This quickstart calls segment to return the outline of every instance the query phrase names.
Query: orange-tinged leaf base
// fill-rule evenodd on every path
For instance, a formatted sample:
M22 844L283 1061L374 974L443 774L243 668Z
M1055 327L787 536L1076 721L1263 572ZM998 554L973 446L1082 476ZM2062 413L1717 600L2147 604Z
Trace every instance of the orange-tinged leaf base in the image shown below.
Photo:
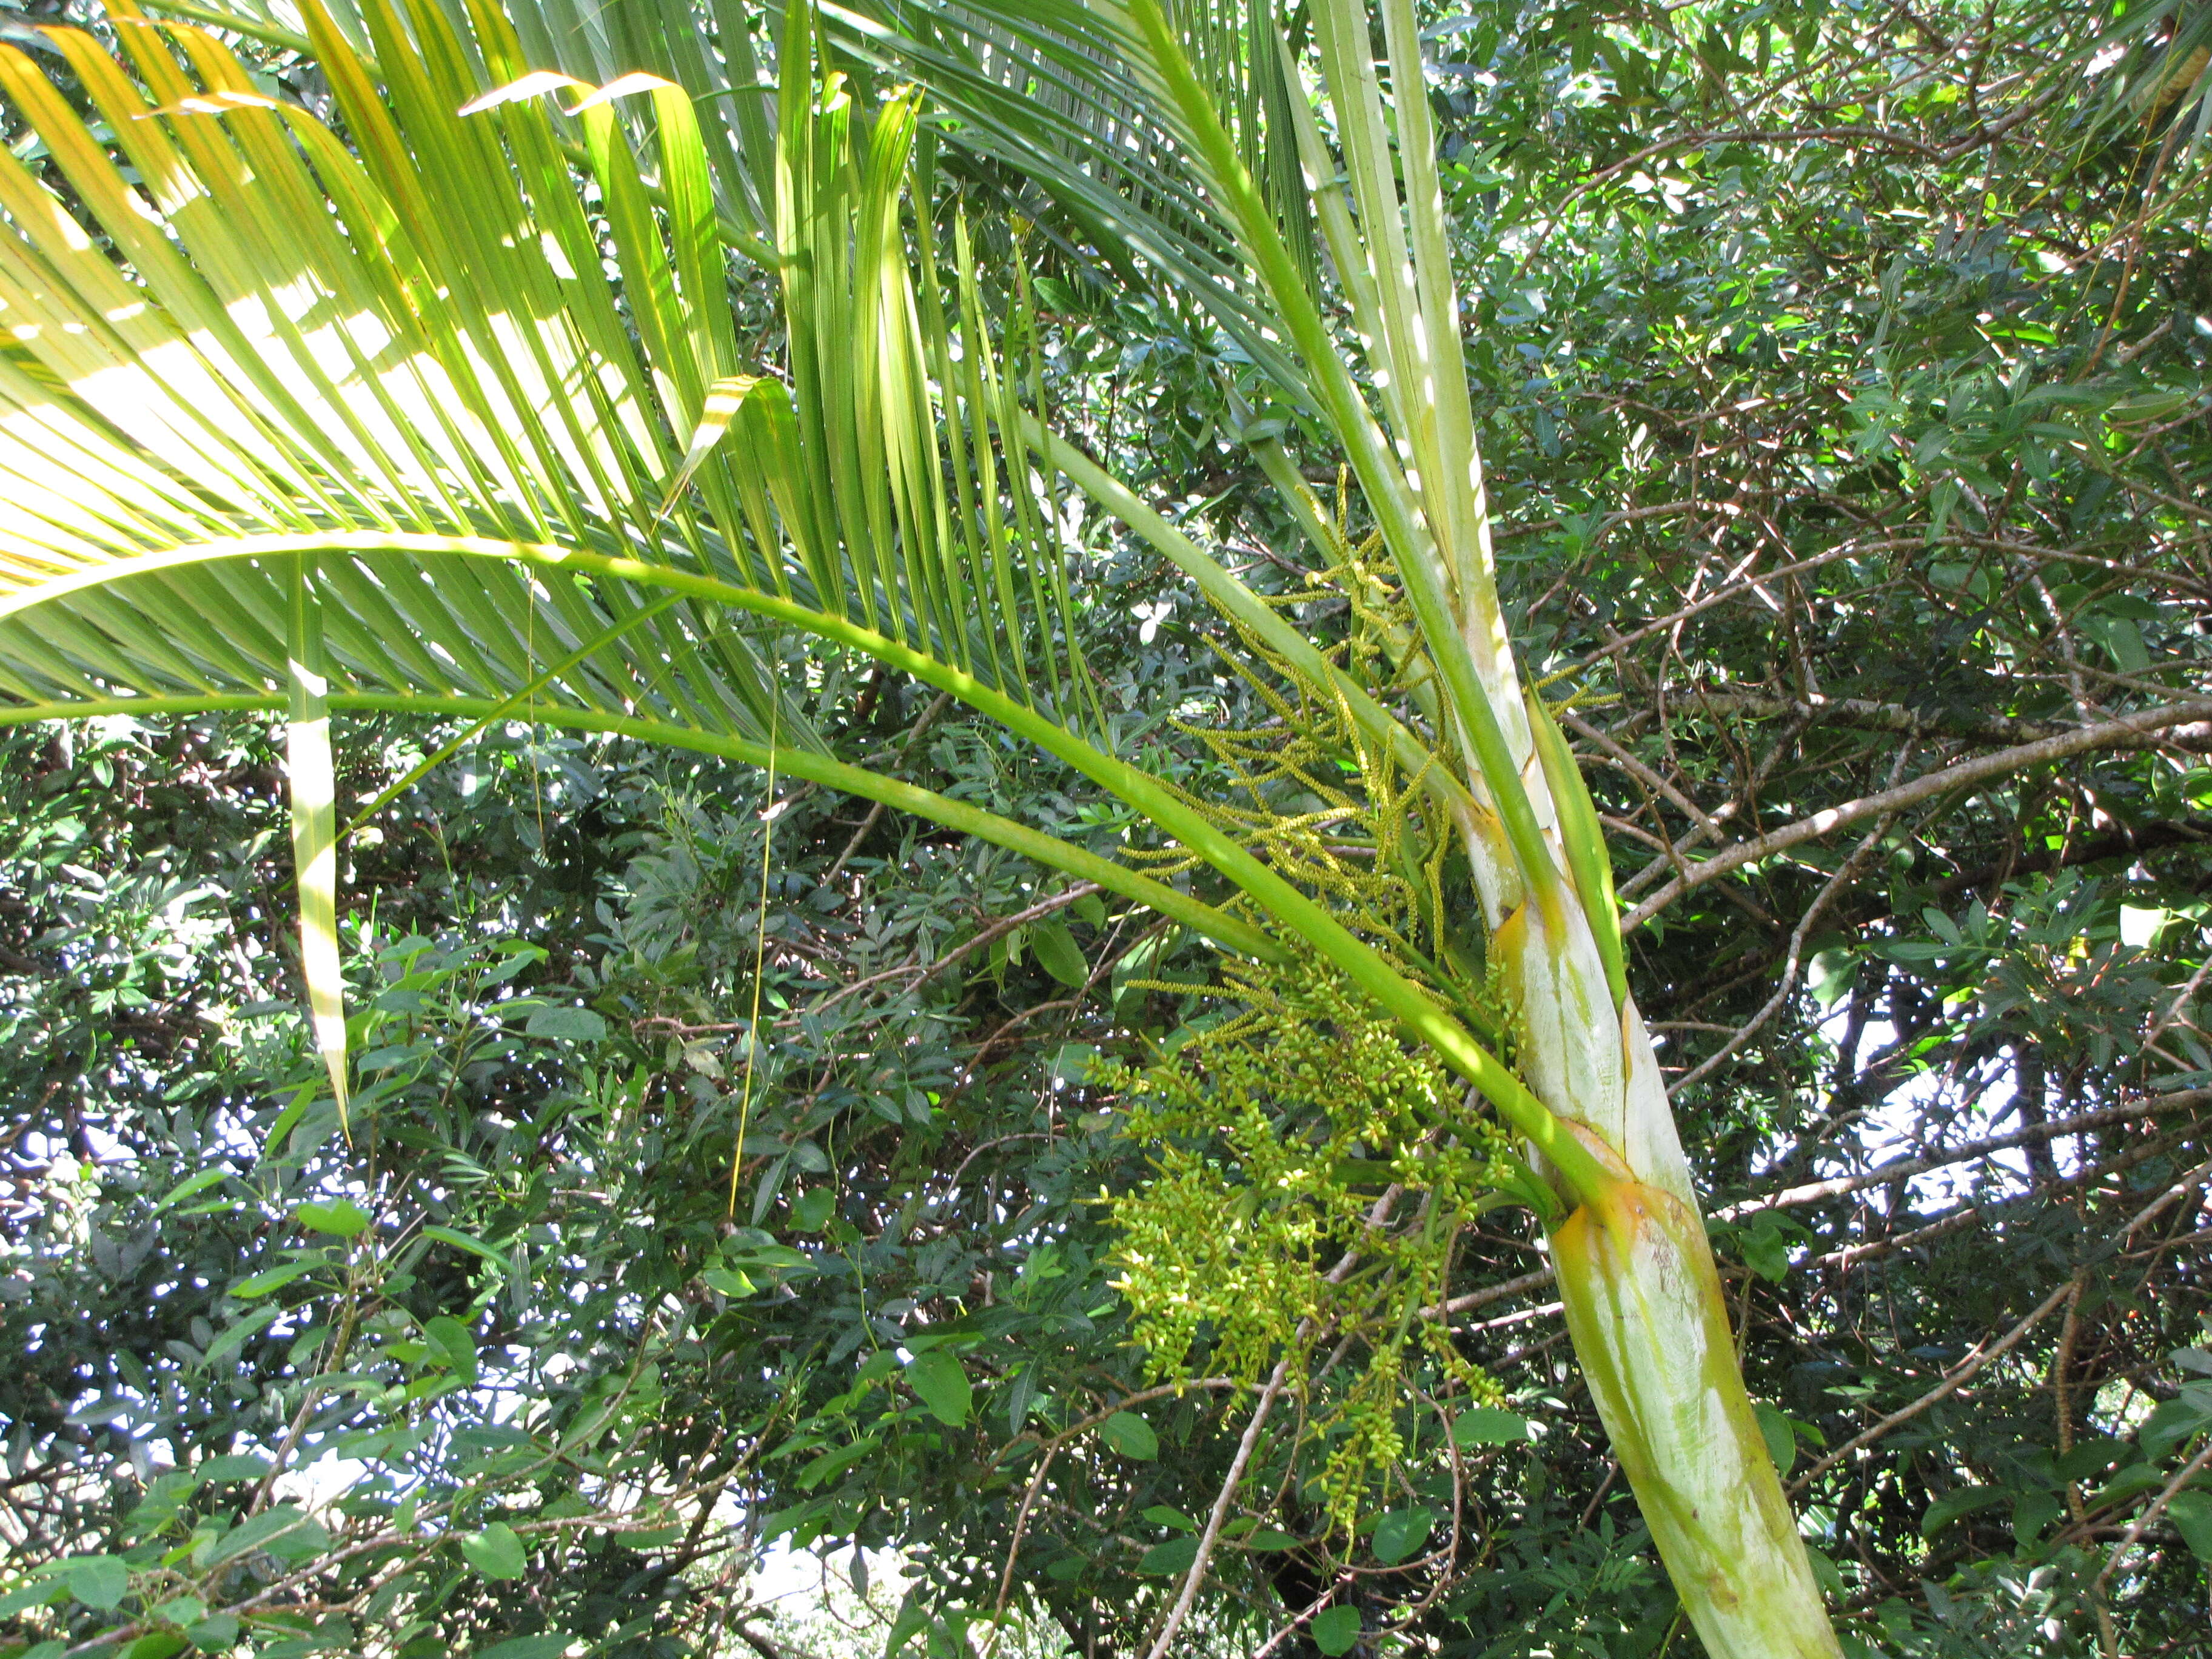
M1570 1331L1611 1441L1689 1616L1713 1659L1836 1659L1839 1652L1791 1511L1740 1376L1717 1272L1699 1218L1674 1195L1626 1180L1572 1212L1550 1241Z

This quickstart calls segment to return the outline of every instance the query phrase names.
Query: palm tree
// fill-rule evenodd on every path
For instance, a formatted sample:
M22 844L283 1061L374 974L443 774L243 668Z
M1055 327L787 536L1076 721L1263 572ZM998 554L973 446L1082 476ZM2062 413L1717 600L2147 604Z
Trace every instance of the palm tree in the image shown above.
M1273 27L1246 30L1238 87L1267 88L1304 185L1255 181L1260 120L1223 121L1221 85L1159 0L1098 0L1081 16L1200 196L1159 210L1234 238L1179 255L1345 455L1411 618L1379 680L1324 649L1052 429L996 361L965 230L954 228L950 289L930 213L908 210L920 104L908 93L871 110L815 75L811 13L788 9L774 131L744 137L750 194L732 189L733 143L665 79L623 83L556 115L509 16L479 3L465 39L436 4L366 0L352 39L318 0L301 8L349 144L305 110L267 98L214 37L111 0L121 61L82 32L48 34L107 142L24 52L0 46L0 92L46 146L42 170L0 152L0 661L4 720L286 708L306 974L317 1034L343 1109L346 1066L336 922L332 710L537 721L730 756L931 817L1103 886L1251 959L1316 954L1485 1097L1528 1149L1573 1339L1607 1430L1692 1621L1718 1659L1793 1659L1838 1650L1738 1370L1718 1281L1650 1041L1630 994L1598 819L1565 745L1520 677L1498 600L1428 118L1419 61L1411 0L1381 0L1382 63L1356 0L1310 7L1334 149ZM1062 475L1176 564L1269 665L1334 703L1360 743L1399 765L1468 855L1519 1039L1508 1066L1450 985L1357 931L1210 810L1117 753L1090 691L1050 518L1032 469ZM940 690L1072 767L1225 878L1234 898L1212 904L1070 841L837 760L812 730L790 660L800 641L814 654L869 659ZM772 376L742 357L725 271L732 245L776 272L786 363ZM1329 325L1297 226L1309 212L1358 336L1365 386ZM1255 428L1255 454L1321 544L1334 535L1278 443Z

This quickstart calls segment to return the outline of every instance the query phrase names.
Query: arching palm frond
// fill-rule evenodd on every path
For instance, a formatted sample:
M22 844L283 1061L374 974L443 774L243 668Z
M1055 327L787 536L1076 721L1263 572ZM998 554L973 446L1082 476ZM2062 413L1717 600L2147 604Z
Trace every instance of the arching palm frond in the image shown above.
M560 152L512 30L479 9L471 49L434 7L363 9L382 94L359 54L312 0L307 23L361 158L304 112L272 106L210 36L117 9L137 82L85 35L54 36L144 186L141 193L27 58L0 48L0 88L40 133L89 224L24 166L0 161L0 302L20 346L0 368L0 469L14 505L0 526L0 683L10 721L126 708L293 708L302 870L327 868L326 711L352 708L520 718L651 738L762 762L938 818L1132 896L1239 951L1271 956L1296 936L1333 958L1569 1168L1589 1162L1548 1111L1444 1009L1192 803L1095 741L1058 556L1027 498L1030 469L995 460L990 427L1021 418L991 359L975 284L951 307L912 274L898 204L913 106L897 100L866 123L835 82L787 80L780 101L774 236L788 378L738 373L706 162L681 93L655 93L663 203L647 200L606 104L582 100L583 173ZM1266 930L1076 845L834 760L775 682L778 653L799 637L872 658L953 694L1109 790L1215 866L1256 901ZM1218 569L1212 587L1294 647L1283 625ZM471 49L507 90L477 96ZM326 890L304 906L311 927L329 927ZM335 952L311 936L310 969Z
M1299 370L1271 336L1236 256L1234 234L1188 168L1150 84L1132 71L1119 21L1081 0L854 0L818 8L821 31L840 64L895 82L920 78L950 145L1020 181L1031 212L1045 205L1086 252L1133 271L1140 261L1160 283L1200 301L1257 364L1295 390ZM773 212L775 48L788 10L784 0L628 0L592 7L568 0L512 0L503 7L532 69L554 70L598 85L640 71L680 84L696 100L726 240L757 251ZM1290 119L1297 95L1275 48L1276 0L1183 0L1175 9L1180 34L1302 261L1313 262L1310 220ZM155 12L237 29L265 41L312 52L303 0L146 0ZM325 0L335 27L373 64L374 41L361 0ZM653 127L640 112L617 112L652 179L659 176ZM482 90L496 84L488 66L477 60Z
M0 302L11 343L0 360L0 678L15 720L114 708L291 706L303 870L330 868L326 708L412 707L480 717L501 713L763 757L773 733L793 770L912 804L1158 902L1169 890L1027 830L836 765L776 681L776 656L795 631L923 657L1034 714L1081 683L1050 561L1024 562L1021 527L994 522L1008 495L988 475L986 380L939 392L930 382L897 212L912 106L896 106L855 146L841 100L785 100L790 173L778 218L797 370L787 380L741 375L703 153L686 98L658 98L665 207L644 200L622 133L605 103L580 116L597 196L588 214L545 114L525 101L464 117L476 51L501 75L523 74L520 42L489 11L468 50L439 11L368 9L365 33L387 92L319 9L307 19L361 155L301 111L274 105L208 34L149 21L125 3L113 15L131 71L74 30L49 38L117 142L112 155L27 56L0 49L0 94L46 142L47 176L0 155ZM329 898L322 877L305 883L317 980L331 977ZM944 419L978 434L964 470L940 466L937 428ZM1193 922L1252 943L1251 930L1197 906Z

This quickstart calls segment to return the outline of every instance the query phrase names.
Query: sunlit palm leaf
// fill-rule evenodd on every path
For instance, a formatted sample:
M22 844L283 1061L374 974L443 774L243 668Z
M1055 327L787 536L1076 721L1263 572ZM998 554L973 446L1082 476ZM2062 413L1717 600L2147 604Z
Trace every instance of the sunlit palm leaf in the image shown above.
M15 231L0 245L0 295L20 357L0 378L9 428L23 438L0 453L21 518L5 546L24 563L15 588L70 567L88 577L114 559L243 537L332 530L507 535L617 546L639 540L641 488L666 469L653 392L618 319L580 212L537 234L510 170L469 167L499 153L446 112L438 166L408 167L396 131L374 110L356 118L400 189L382 189L320 127L294 114L261 106L236 64L192 30L158 31L123 14L121 32L152 97L144 97L84 35L53 36L119 136L146 193L142 198L27 58L0 55L0 88L46 137L59 170L137 281L128 280L27 169L0 158L0 203ZM349 603L328 636L334 671L354 683L495 693L529 678L533 662L598 629L593 596L499 572L437 589L331 564L318 585ZM103 684L171 692L238 684L268 663L286 611L254 577L179 567L157 580L179 631L134 623L89 582L11 631L9 689L32 701ZM578 667L574 690L592 702L641 696L754 730L769 695L751 651L661 618L649 638L623 641ZM173 33L198 76L187 80L164 43ZM439 179L470 198L450 204L428 193ZM587 275L562 283L553 258Z
M319 10L307 20L362 159L300 112L270 107L208 37L119 15L149 97L82 35L57 37L149 185L145 201L27 59L0 53L0 86L47 139L65 179L128 264L118 269L40 179L11 160L0 172L0 304L21 355L0 380L0 470L23 484L0 550L0 687L21 700L7 720L112 710L278 707L288 697L295 570L313 569L297 595L322 621L331 708L409 708L482 719L505 714L765 761L764 725L797 745L783 769L936 817L1136 898L1238 950L1270 956L1280 948L1253 926L1079 848L825 757L790 709L763 720L777 691L763 665L799 635L866 655L955 694L1120 797L1243 886L1273 922L1333 958L1568 1167L1589 1163L1547 1110L1439 1005L1183 796L1086 738L1064 583L1022 465L995 472L990 422L1020 423L1009 384L991 368L976 283L963 283L963 349L951 349L931 283L915 298L895 204L911 113L897 104L857 143L836 85L787 82L781 104L776 227L793 373L745 396L721 443L691 443L730 358L712 218L677 146L688 111L663 100L664 209L643 201L605 104L581 112L601 217L589 220L543 112L525 100L460 117L470 56L441 13L369 9L368 31L386 93ZM520 77L520 46L495 14L479 14L477 41L490 73ZM690 497L669 500L686 448L697 459Z
M1036 702L1018 665L1058 639L1042 680L1075 684L1062 592L1026 586L979 596L933 567L943 526L962 517L937 462L936 420L897 210L912 112L894 105L860 169L842 151L787 185L779 221L794 372L744 400L730 440L697 456L690 482L707 511L667 496L711 390L738 368L698 130L680 93L659 98L667 210L642 199L623 136L603 105L582 116L605 221L588 220L542 111L522 104L465 118L454 112L473 89L459 42L434 11L416 15L419 53L379 8L368 24L390 90L389 110L341 39L310 17L364 158L358 163L301 112L271 106L206 36L118 15L143 93L85 36L57 31L56 41L119 135L143 198L28 59L9 52L0 80L129 271L87 239L58 197L13 157L0 158L4 302L17 353L0 368L8 420L26 439L0 457L15 480L1 529L24 585L135 554L268 534L368 532L514 538L670 562L859 623ZM333 668L356 684L500 695L623 614L623 595L481 568L430 585L374 579L339 561L318 584L347 614L330 631ZM679 605L587 653L544 690L548 700L659 711L758 737L771 695L756 648L726 623ZM280 613L240 594L228 606L188 605L180 641L111 617L106 645L73 660L70 629L51 616L12 653L20 697L89 691L88 671L151 692L213 688L266 659ZM785 115L802 156L812 125L848 119L838 102L817 117L799 97ZM485 16L486 57L520 73L519 45ZM68 607L88 621L112 602L79 584ZM602 238L613 242L621 290L603 270ZM135 663L121 682L106 654L119 647ZM181 570L161 580L182 592L205 579ZM954 398L951 418L988 424ZM780 729L811 741L789 708Z
M1299 370L1273 337L1243 276L1231 231L1190 167L1152 86L1131 72L1124 22L1081 0L857 0L820 7L823 27L843 64L872 70L891 82L920 76L952 143L1035 194L1028 207L1087 257L1102 256L1133 271L1140 259L1160 283L1203 303L1252 359L1295 391ZM680 84L698 103L726 237L742 246L763 236L772 212L774 62L786 6L740 0L629 0L601 8L565 0L511 0L505 6L532 68L556 70L594 84L641 70ZM1175 9L1178 30L1305 268L1313 265L1310 217L1288 117L1297 94L1274 52L1273 0L1186 0ZM155 11L235 27L271 42L310 51L302 0L148 0ZM360 0L327 0L342 32L374 58ZM627 127L648 163L654 162L652 128L631 112Z
M677 593L653 603L646 580L579 579L558 565L562 552L613 553L775 599L802 629L816 608L881 627L1034 702L1025 682L992 665L1024 657L1018 634L1068 637L1064 614L1039 629L1030 590L950 618L920 576L923 540L902 536L916 512L949 522L896 216L902 137L888 122L854 202L842 176L790 180L789 238L811 280L786 284L803 301L836 301L821 327L881 346L859 373L767 384L737 442L702 453L690 482L714 512L669 499L676 443L737 360L702 140L683 96L658 98L665 211L642 201L621 134L604 106L580 118L603 185L604 226L587 220L544 112L523 106L465 120L456 112L477 77L441 15L371 9L363 32L390 86L389 108L325 15L306 18L364 155L357 161L319 125L261 96L230 56L195 30L149 24L125 5L115 16L137 81L81 33L50 37L123 147L112 157L30 59L0 51L0 93L46 140L52 179L0 155L0 680L20 720L114 706L288 706L304 951L317 1033L343 1100L329 709L403 703L433 712L483 708L764 757L767 729L806 753L786 769L903 799L1157 903L1178 896L1078 849L829 762L797 708L769 716L775 641L795 626ZM519 46L487 16L481 52L490 65L520 71ZM1258 937L1197 905L1186 920L1258 949ZM523 542L549 562L463 556ZM611 228L627 291L607 281L600 246ZM828 467L848 486L832 500L809 474ZM82 203L98 234L89 237L54 183ZM814 118L803 94L787 122Z
M1085 0L947 0L928 5L867 0L830 9L840 47L896 75L919 75L935 107L947 113L950 141L1028 181L1082 234L1086 250L1121 262L1141 258L1158 283L1203 303L1244 351L1289 390L1302 388L1299 367L1282 349L1235 255L1233 233L1178 138L1173 113L1136 65L1127 20ZM1286 116L1295 95L1275 51L1272 0L1187 0L1175 8L1177 31L1234 137L1239 158L1258 179L1304 270L1312 272L1310 216Z

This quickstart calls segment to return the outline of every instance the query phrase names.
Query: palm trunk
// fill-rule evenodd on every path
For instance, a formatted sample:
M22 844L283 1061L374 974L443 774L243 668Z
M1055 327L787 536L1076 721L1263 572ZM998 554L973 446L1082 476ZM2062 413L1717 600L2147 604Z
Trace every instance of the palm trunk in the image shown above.
M1784 1495L1742 1383L1714 1262L1697 1212L1662 1189L1625 1180L1601 1198L1582 1206L1552 1233L1551 1243L1569 1331L1607 1434L1686 1610L1712 1659L1834 1659L1839 1651Z
M1264 200L1157 0L1127 0L1136 33L1188 133L1310 376L1308 393L1334 428L1402 583L1441 749L1463 762L1474 805L1460 808L1462 835L1519 1020L1519 1079L1573 1139L1575 1169L1557 1171L1577 1208L1553 1237L1571 1332L1605 1422L1686 1609L1716 1659L1839 1659L1839 1651L1736 1364L1717 1275L1650 1037L1628 997L1603 834L1583 782L1540 703L1525 705L1496 580L1435 145L1425 99L1404 93L1427 82L1413 0L1378 0L1394 101L1380 91L1369 0L1318 0L1308 11L1335 114L1342 168L1301 98L1287 110L1317 219L1370 368L1370 386L1356 383Z
M1713 1659L1838 1659L1839 1650L1793 1516L1743 1383L1720 1282L1649 1035L1631 999L1615 1010L1583 909L1565 894L1558 905L1523 905L1497 930L1494 944L1513 979L1524 1023L1528 1080L1613 1174L1552 1231L1549 1240L1569 1332L1610 1441L1688 1616Z

